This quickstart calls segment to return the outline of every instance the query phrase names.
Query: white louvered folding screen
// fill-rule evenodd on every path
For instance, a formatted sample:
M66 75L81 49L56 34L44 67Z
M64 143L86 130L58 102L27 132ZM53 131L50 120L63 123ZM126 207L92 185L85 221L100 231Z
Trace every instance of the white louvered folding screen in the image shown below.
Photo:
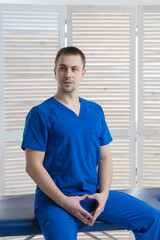
M138 100L139 106L138 117L138 187L160 187L160 6L152 6L144 7L139 7L138 15L139 17L138 26L139 32L138 36L139 42L139 50L138 54L139 58L138 70L139 74L138 80L139 84L138 88L139 90L138 94L139 98Z
M3 74L3 77L1 73L1 86L4 86L1 90L1 119L2 125L1 132L4 137L1 147L1 157L0 161L2 165L0 171L1 174L0 179L3 186L1 188L1 194L16 194L33 192L35 187L32 180L27 175L25 172L24 152L20 149L25 117L28 111L35 105L52 96L56 90L57 83L54 79L53 69L54 67L54 60L57 50L65 45L65 7L25 5L1 5L0 11L1 21L1 52L1 63L4 58L4 64L0 66Z
M68 45L73 45L82 49L86 56L86 76L80 86L79 95L85 98L98 103L103 107L108 125L114 140L111 146L114 163L114 171L112 189L135 187L135 175L135 158L135 133L135 73L135 40L136 36L135 13L135 8L123 7L115 7L103 6L99 7L95 6L68 6L67 15L67 35ZM128 233L118 231L110 233L119 239L128 239L129 237ZM81 233L78 239L82 239Z
M79 95L87 99L98 102L104 109L106 119L114 139L111 147L114 163L114 176L112 189L135 187L137 182L139 187L159 187L160 177L160 79L160 6L152 7L138 7L136 13L136 7L84 6L67 6L67 33L68 45L74 45L81 48L87 56L86 76L80 87ZM30 108L54 94L57 85L53 75L54 59L57 50L65 45L65 7L25 5L0 5L0 127L0 194L13 194L33 192L35 186L25 172L24 152L20 149L22 133L25 117ZM135 47L136 29L135 18L138 14L138 86L138 122L137 134L135 127L135 71L136 51ZM114 232L114 236L124 240L131 239L123 232ZM92 239L87 235L80 234L78 239ZM138 176L136 180L136 157L138 162L137 169ZM98 233L97 237L104 239L103 233ZM136 136L138 154L136 155Z

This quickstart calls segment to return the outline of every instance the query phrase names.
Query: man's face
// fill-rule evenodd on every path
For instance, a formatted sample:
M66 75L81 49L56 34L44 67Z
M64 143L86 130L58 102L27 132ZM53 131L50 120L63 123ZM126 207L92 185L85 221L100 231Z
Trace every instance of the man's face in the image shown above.
M58 89L66 93L71 93L77 90L78 91L79 86L80 82L83 78L85 74L85 69L83 69L83 64L80 56L78 55L61 55L58 60L56 68L54 69L55 75L55 79L57 80L58 84Z

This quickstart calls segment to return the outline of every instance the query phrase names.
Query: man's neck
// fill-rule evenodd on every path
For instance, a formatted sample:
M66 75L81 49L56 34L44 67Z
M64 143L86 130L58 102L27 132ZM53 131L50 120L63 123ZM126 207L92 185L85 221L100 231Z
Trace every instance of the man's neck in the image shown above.
M60 102L66 105L71 106L75 106L79 105L80 101L78 95L78 94L73 95L69 94L65 94L61 95L57 93L54 95L54 97L55 99Z

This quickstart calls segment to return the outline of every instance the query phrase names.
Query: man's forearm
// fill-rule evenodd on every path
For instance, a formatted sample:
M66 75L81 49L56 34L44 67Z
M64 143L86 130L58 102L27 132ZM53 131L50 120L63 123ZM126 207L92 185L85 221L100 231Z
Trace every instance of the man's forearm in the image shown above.
M35 167L35 165L32 165L29 169L29 166L26 170L29 175L33 180L45 194L49 197L59 205L61 206L65 200L66 197L59 189L55 184L53 180L46 170L41 164L37 163Z
M45 153L37 151L32 150L30 149L26 149L25 154L26 152L26 171L28 174L39 187L45 194L53 200L59 205L63 204L63 201L65 201L66 196L63 194L55 184L53 180L49 174L46 170L43 165L44 155Z
M109 191L112 180L112 174L113 170L112 157L110 151L109 152L105 158L99 160L98 171L99 186L100 192L108 193L108 191Z

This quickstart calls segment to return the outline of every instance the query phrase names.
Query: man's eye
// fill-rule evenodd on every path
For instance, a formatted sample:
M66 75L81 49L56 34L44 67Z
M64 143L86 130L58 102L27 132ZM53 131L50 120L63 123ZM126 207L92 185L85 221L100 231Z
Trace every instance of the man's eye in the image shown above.
M65 67L60 67L60 70L65 71Z
M72 68L72 71L77 71L77 68Z

